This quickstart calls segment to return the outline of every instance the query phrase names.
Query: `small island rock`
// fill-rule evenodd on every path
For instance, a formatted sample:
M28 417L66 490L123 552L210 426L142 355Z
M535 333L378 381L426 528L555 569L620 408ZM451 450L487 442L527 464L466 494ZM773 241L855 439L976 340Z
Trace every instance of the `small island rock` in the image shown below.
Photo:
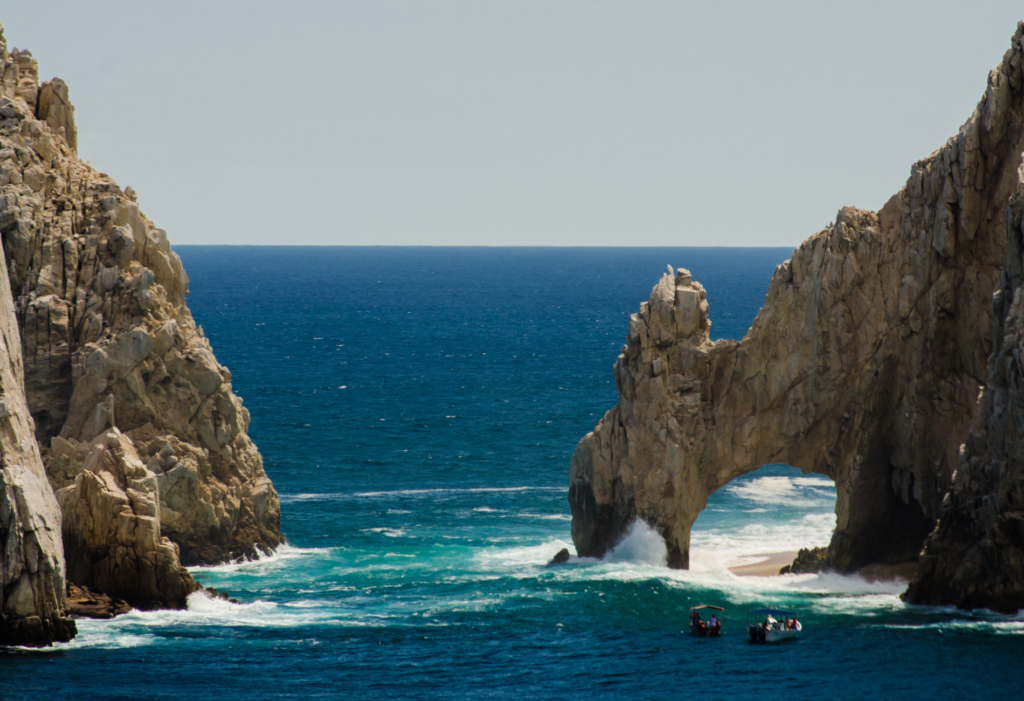
M567 548L563 548L553 557L549 563L549 565L562 564L566 562L570 559L570 554Z

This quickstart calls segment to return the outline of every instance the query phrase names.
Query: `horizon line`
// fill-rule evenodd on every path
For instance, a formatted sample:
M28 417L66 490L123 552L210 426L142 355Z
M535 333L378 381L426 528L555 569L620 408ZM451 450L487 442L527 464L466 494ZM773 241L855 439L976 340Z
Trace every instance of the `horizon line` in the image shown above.
M670 248L743 250L748 249L767 249L772 248L796 250L797 246L780 245L750 246L728 246L644 245L631 246L623 245L518 245L514 244L502 245L476 244L301 244L274 244L183 243L171 245L172 249L183 247L203 247L207 248L218 247L245 248L453 248L480 248L497 249L504 248L527 249L658 249Z

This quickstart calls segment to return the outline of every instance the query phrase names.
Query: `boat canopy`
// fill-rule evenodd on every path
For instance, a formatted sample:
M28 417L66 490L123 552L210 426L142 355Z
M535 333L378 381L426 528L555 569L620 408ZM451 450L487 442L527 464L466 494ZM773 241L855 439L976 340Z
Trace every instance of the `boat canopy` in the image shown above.
M692 611L709 608L722 612L724 612L724 608L718 606L710 605L697 605L699 606L690 607L691 612Z
M798 618L800 614L796 612L770 608L762 608L749 611L750 614L761 614L787 618Z

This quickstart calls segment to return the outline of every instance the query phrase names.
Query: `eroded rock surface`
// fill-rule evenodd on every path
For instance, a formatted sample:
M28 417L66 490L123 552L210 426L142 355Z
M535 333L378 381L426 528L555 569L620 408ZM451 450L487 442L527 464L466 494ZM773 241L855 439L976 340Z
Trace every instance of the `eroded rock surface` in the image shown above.
M987 380L962 451L950 491L942 505L938 527L925 543L918 574L903 598L909 602L923 604L954 604L963 608L982 607L1012 612L1024 607L1024 293L1020 290L1024 274L1024 166L1020 167L1018 188L1006 212L1008 239L1006 267L993 300L994 319L994 347L988 363Z
M112 178L77 159L74 114L66 85L58 79L39 84L37 63L27 51L7 51L0 28L0 231L20 335L10 337L24 357L24 387L46 471L64 509L63 535L74 583L101 587L141 607L181 605L194 584L180 565L214 563L271 550L281 543L279 499L264 471L261 456L248 437L249 415L232 391L230 372L219 364L185 304L188 279L165 234L142 213L132 188L121 189Z
M986 93L969 120L942 148L913 166L907 184L877 213L844 207L830 226L804 242L774 274L763 307L743 340L710 342L707 299L688 271L670 269L630 321L627 344L614 367L620 401L580 443L572 459L569 498L573 514L572 535L580 556L602 556L637 516L654 525L667 542L671 567L688 567L690 530L710 494L736 477L769 463L784 463L829 476L837 485L837 525L828 552L829 565L841 571L914 560L939 515L985 374L991 330L991 302L1006 255L1006 205L1015 190L1024 137L1023 26L1019 26L1002 64L990 74Z
M42 646L72 638L77 631L66 610L64 553L61 538L61 513L44 471L24 393L21 348L16 313L7 278L6 266L0 266L0 421L0 645Z
M109 619L130 612L133 608L123 600L112 597L100 590L92 587L81 587L72 583L68 583L67 596L68 609L73 618Z
M140 459L131 440L115 428L101 434L88 443L75 445L77 454L66 447L61 455L62 467L61 476L68 484L56 492L61 506L68 580L87 583L111 596L124 599L133 607L142 609L184 608L188 594L200 588L180 563L178 546L162 534L159 477Z
M780 569L779 574L802 574L817 573L829 570L828 559L828 548L822 547L816 547L808 549L800 549L796 557L791 564L785 566Z

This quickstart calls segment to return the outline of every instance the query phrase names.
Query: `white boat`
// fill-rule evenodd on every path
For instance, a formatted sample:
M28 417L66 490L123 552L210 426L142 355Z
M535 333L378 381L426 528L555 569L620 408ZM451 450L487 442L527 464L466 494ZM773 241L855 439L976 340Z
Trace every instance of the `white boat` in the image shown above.
M748 614L748 632L752 642L775 642L798 637L803 628L799 620L800 614L796 612L766 608L752 610Z

